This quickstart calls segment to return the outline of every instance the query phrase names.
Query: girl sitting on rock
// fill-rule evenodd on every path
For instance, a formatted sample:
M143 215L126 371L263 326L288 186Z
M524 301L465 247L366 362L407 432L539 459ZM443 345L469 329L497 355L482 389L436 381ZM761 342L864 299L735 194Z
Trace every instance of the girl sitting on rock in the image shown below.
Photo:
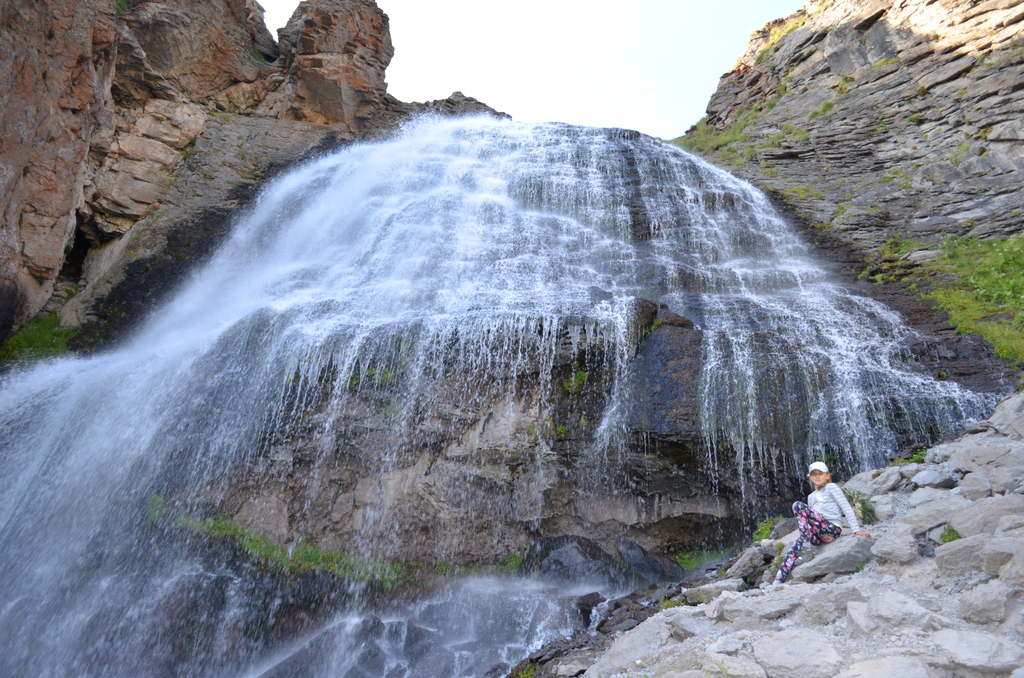
M795 502L792 507L794 514L798 519L798 527L799 535L786 555L771 586L781 585L788 578L800 553L806 544L819 545L836 539L842 532L841 517L846 516L847 521L856 534L865 537L871 537L869 532L861 531L857 516L840 488L832 482L828 467L824 462L818 461L811 464L809 468L809 479L815 490L808 497L808 503Z

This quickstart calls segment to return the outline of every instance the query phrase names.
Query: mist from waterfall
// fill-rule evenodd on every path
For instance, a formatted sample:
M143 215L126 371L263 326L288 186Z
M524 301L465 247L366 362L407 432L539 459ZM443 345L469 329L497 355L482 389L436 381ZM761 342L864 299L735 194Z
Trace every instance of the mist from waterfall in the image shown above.
M551 393L564 387L551 377L559 351L592 350L607 377L607 404L576 464L580 483L615 484L610 468L629 442L625 383L639 342L631 311L636 298L663 303L704 330L701 425L711 467L727 458L742 470L783 460L794 468L827 453L853 469L879 463L904 439L931 440L989 412L995 400L912 370L904 347L911 334L894 311L834 284L758 190L674 147L624 131L474 118L419 121L388 142L358 144L310 162L276 179L238 219L231 237L128 342L104 354L56 360L11 372L0 385L0 675L169 675L255 675L272 669L291 649L265 646L256 656L238 654L229 612L210 621L209 652L192 655L174 646L164 621L178 581L216 582L228 611L246 586L165 537L146 520L152 496L174 497L170 512L199 517L214 515L231 480L272 446L301 429L321 462L338 453L368 416L385 422L367 461L373 474L399 473L440 436L454 437L489 412L527 410L544 425ZM447 604L445 620L479 618L479 638L461 629L445 642L461 675L472 675L486 656L506 662L572 627L559 609L537 611L552 592L537 583L511 591L499 581L471 580L416 605ZM369 558L391 550L400 511L384 486L362 505L347 551ZM471 493L454 498L492 539L502 540L501 516L530 521L544 497L519 495L499 506ZM347 617L331 622L316 675L339 675L357 661L347 650L358 625ZM379 648L388 671L407 667L405 626ZM517 470L543 483L544 442L535 435ZM497 633L485 606L504 598L517 622Z

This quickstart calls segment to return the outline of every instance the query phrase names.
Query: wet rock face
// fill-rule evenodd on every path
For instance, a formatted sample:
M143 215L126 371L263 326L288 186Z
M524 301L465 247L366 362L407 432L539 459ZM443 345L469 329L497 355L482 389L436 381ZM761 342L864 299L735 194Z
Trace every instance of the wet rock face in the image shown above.
M113 69L116 36L112 4L52 0L48 2L6 3L0 9L0 40L5 45L0 63L0 176L0 339L33 316L48 300L75 228L73 211L81 202L89 140L107 100Z
M734 70L724 75L708 106L707 124L722 131L744 119L746 140L711 153L711 158L763 187L780 191L814 222L828 227L846 246L865 253L895 235L929 244L947 235L1008 236L1024 226L1016 195L1024 168L1024 142L1018 113L1024 81L1024 59L1020 52L1020 32L1024 18L1019 1L974 3L966 0L882 2L814 0L803 10L752 34L749 49Z

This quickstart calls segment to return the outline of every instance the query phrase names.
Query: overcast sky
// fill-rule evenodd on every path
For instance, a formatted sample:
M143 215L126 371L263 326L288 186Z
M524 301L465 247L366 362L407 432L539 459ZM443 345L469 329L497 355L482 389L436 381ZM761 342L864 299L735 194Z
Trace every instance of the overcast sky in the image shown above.
M626 127L664 138L677 137L701 118L721 75L730 69L744 52L750 32L770 20L788 15L803 6L804 0L559 0L519 0L513 3L495 3L476 0L376 0L389 17L395 56L386 72L389 92L404 102L445 98L456 89L522 121L557 121L588 125ZM266 21L272 33L285 24L299 2L295 0L259 0L267 10Z

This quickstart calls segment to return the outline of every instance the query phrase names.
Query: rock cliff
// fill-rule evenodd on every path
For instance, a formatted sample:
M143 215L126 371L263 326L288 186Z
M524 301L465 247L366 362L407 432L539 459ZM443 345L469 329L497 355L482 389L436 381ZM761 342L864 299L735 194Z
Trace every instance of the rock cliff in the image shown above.
M119 336L129 321L157 301L192 264L215 245L227 213L273 172L322 146L388 132L407 116L428 111L444 114L497 112L462 94L427 104L403 103L386 94L385 70L393 54L387 16L370 0L308 0L300 5L276 44L263 22L263 10L255 0L172 0L97 4L50 0L29 5L5 3L0 11L2 119L0 124L0 206L3 216L0 244L0 340L42 311L59 313L65 328L87 324L80 346ZM68 309L60 309L82 287L84 291ZM99 303L113 290L118 292L106 305Z
M724 75L707 108L707 117L677 141L793 203L806 220L864 257L894 237L919 243L916 260L927 261L936 243L947 235L1008 236L1024 229L1019 192L1024 170L1024 133L1021 122L1024 82L1024 4L1018 0L811 0L804 9L753 32L748 49L733 70Z

